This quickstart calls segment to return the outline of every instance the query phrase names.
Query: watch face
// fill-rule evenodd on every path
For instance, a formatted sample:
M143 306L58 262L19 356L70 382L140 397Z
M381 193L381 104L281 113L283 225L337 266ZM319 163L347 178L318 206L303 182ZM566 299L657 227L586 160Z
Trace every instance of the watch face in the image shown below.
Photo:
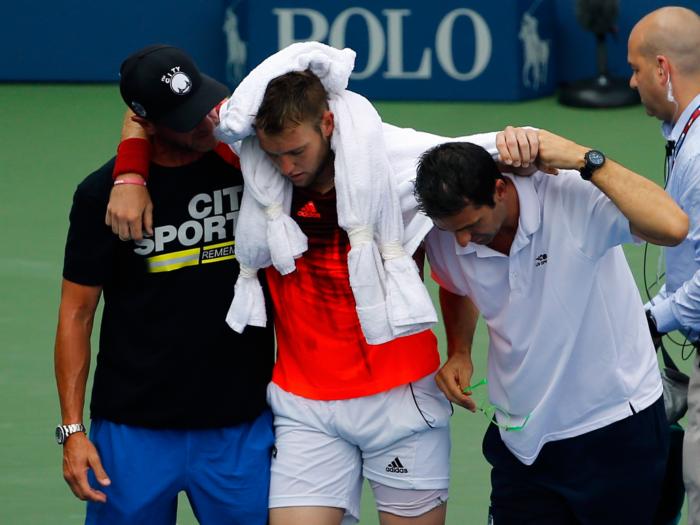
M55 431L55 435L57 443L59 444L63 444L65 437L63 428L60 426L58 426Z
M591 150L588 154L588 161L592 166L599 167L604 163L605 159L604 155L600 152L595 150Z

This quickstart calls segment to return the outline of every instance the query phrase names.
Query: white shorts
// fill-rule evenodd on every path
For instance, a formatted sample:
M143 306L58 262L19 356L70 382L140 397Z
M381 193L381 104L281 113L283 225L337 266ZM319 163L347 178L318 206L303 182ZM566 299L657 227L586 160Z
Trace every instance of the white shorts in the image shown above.
M270 507L317 506L345 508L347 518L359 519L360 500L363 477L380 484L399 489L420 490L447 489L449 484L450 435L448 424L453 408L434 382L434 373L419 380L375 395L344 400L328 401L311 400L286 392L272 382L268 387L268 400L274 415L276 453L273 458L271 468Z

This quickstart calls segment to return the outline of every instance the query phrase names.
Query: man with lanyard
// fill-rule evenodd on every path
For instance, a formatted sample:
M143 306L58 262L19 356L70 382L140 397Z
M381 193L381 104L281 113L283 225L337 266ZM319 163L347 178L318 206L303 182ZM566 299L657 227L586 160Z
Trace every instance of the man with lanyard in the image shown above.
M663 133L667 141L667 171L666 190L690 217L690 226L687 238L680 245L665 249L666 273L665 284L647 306L650 330L657 341L665 333L678 330L697 347L700 330L700 125L698 121L700 114L700 17L691 10L679 7L665 7L648 14L637 23L630 34L628 45L628 60L632 70L630 86L637 89L648 114L662 120ZM700 356L695 355L688 395L688 417L683 446L683 472L687 495L689 524L700 525Z
M449 143L434 147L420 159L415 191L421 207L437 226L427 237L426 246L431 268L439 286L449 357L436 379L450 400L472 410L481 409L493 419L484 437L483 451L492 468L491 514L496 525L549 524L611 525L620 523L651 524L665 472L668 441L660 375L639 296L620 244L636 237L664 245L679 244L687 233L687 217L658 186L607 158L603 154L544 131L507 129L496 141L510 145L512 159L534 152L540 170L566 169L555 177L539 171L528 178L503 176L488 153L475 144ZM489 330L488 401L476 406L473 396L484 381L474 380L471 356L472 337L479 311Z
M273 441L272 418L265 397L273 365L274 345L272 328L249 327L242 335L231 331L224 320L240 265L233 257L234 233L242 189L242 175L228 149L229 163L214 151L217 142L212 133L219 119L214 107L228 94L225 86L198 71L191 58L179 49L163 45L145 48L128 57L122 65L120 89L125 102L141 116L134 117L152 139L152 158L149 188L157 208L154 218L154 237L136 242L120 242L103 223L112 184L113 159L82 181L75 192L66 247L55 355L55 366L62 421L55 434L63 449L63 475L76 497L87 501L87 524L175 524L178 493L185 491L200 523L266 525L270 461ZM92 420L89 439L83 424L83 408L90 361L90 333L101 294L105 294L99 349L90 406ZM144 184L125 177L114 185Z

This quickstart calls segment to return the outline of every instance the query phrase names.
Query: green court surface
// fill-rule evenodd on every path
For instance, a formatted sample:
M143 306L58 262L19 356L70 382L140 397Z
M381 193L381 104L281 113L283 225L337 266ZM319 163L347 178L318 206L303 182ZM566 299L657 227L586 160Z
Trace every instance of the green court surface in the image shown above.
M2 293L0 312L0 524L70 524L82 522L84 505L73 497L61 476L61 450L53 440L53 429L59 418L52 357L67 219L73 191L78 182L114 154L124 107L115 85L0 85L0 182L3 194L0 209L0 282ZM509 124L540 126L604 151L610 157L659 182L662 175L663 145L658 123L645 115L642 107L597 111L563 108L550 98L521 103L376 103L385 121L446 135L459 135L499 129ZM448 523L455 525L486 524L489 496L489 468L481 454L481 438L487 423L485 417L456 408L452 423L453 453ZM486 333L480 324L474 351L475 378L485 375ZM642 281L642 248L634 246L625 249L639 285ZM365 490L361 523L378 524L370 492ZM196 523L184 497L177 523ZM437 332L444 350L444 331L438 326ZM677 359L686 371L691 363ZM656 250L649 266L656 268ZM681 354L672 347L674 357Z

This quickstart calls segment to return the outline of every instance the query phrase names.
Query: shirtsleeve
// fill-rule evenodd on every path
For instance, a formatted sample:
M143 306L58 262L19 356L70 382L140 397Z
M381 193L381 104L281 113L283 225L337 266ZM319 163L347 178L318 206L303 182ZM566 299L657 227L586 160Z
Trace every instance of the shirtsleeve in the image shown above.
M684 194L679 198L679 202L683 209L690 219L690 226L686 242L692 242L694 261L687 261L698 269L691 278L684 282L671 294L666 294L662 297L658 294L651 302L652 306L651 310L660 332L669 332L675 330L682 330L690 340L695 341L700 335L700 156L696 155L683 165L677 165L674 169L674 176L690 181Z
M454 264L458 264L455 254L454 237L451 235L447 235L435 228L426 236L426 253L430 266L432 278L438 285L452 293L459 296L463 296L467 295L466 290L462 290L450 277L449 265L448 261L452 260ZM447 250L452 250L452 257L449 257Z
M591 182L583 180L577 172L568 171L560 173L554 180L560 180L561 200L561 215L580 251L586 256L593 259L601 257L608 249L621 244L635 241L631 231L629 221L611 200ZM557 220L554 216L544 220Z
M99 197L90 193L84 183L79 186L74 194L64 256L63 277L67 280L86 286L97 286L104 285L107 277L112 272L114 246L116 237L105 223L106 202L102 202Z

